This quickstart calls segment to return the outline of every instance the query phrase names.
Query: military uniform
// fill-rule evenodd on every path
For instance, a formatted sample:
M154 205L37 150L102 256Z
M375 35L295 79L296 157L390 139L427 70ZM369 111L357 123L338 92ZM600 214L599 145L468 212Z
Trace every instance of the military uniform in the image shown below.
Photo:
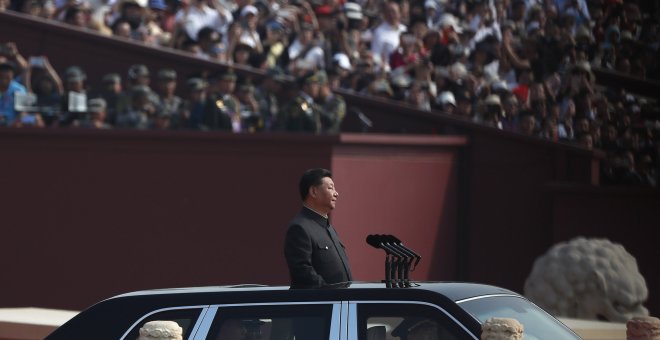
M303 91L300 91L299 93L282 112L278 119L281 130L293 132L306 132L321 133L321 123L322 107L313 101L315 100L311 96ZM321 79L317 73L306 77L302 82L309 83L319 83Z
M204 130L218 130L231 131L233 122L238 112L237 111L239 107L238 100L231 95L213 94L205 102L203 110L202 123L199 127Z
M240 102L232 93L221 93L216 90L209 95L204 107L202 121L200 128L204 130L216 130L235 131L237 124L240 126ZM236 81L236 76L232 71L222 72L219 76L212 77L212 82L221 81Z
M237 93L240 94L239 98L240 108L239 106L240 120L240 131L254 133L254 132L263 131L264 127L264 120L259 110L258 102L255 95L255 89L250 80L249 79L245 79L237 85ZM256 101L256 108L252 106L252 99Z
M280 112L279 101L276 95L272 93L266 91L262 88L258 88L255 92L255 97L259 105L259 113L264 124L264 129L268 130L272 129L278 117Z
M297 132L310 132L319 133L321 130L321 123L320 119L322 110L320 106L314 102L313 98L301 91L293 100L283 112L283 116L280 120L282 124L282 129L286 131Z
M255 90L255 99L257 100L259 107L259 113L261 116L264 123L264 130L272 130L277 128L277 120L280 115L281 107L282 103L278 95L280 95L281 88L286 81L286 77L284 71L278 67L272 67L267 70L267 75L268 79L278 84L277 89L271 87L267 87L264 83Z
M320 121L321 121L321 131L325 133L336 134L340 132L340 126L346 113L346 104L342 96L333 94L327 98L326 98L322 106Z
M162 116L167 116L171 117L177 115L182 108L183 100L175 95L170 98L165 98L160 96L156 99L155 103L157 115ZM176 70L168 69L160 69L157 75L158 81L166 83L169 82L176 82L177 76Z

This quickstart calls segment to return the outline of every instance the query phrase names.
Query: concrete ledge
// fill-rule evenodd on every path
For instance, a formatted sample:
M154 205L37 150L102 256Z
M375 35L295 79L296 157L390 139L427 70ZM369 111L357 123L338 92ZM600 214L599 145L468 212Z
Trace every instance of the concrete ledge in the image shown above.
M0 340L32 340L43 339L55 329L75 316L79 312L73 311L48 309L27 307L29 308L0 308Z
M597 321L561 318L557 318L563 323L585 340L626 340L626 323L618 323Z

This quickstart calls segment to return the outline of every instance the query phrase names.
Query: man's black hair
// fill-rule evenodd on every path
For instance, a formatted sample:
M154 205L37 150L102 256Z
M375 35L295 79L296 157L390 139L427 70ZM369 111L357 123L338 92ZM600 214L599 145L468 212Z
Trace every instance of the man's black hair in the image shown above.
M72 19L79 13L83 11L79 8L77 7L72 7L68 9L65 11L64 21L67 22Z
M214 28L209 26L204 27L198 31L197 38L198 43L201 40L210 39L214 33L218 33L220 36L220 32L219 32L215 29Z
M10 62L2 62L4 63L0 63L0 72L11 72L15 73L15 66Z
M299 188L301 199L304 201L308 195L310 187L319 185L322 183L322 179L326 177L332 178L332 174L329 170L321 168L314 168L306 171L302 176L299 183Z

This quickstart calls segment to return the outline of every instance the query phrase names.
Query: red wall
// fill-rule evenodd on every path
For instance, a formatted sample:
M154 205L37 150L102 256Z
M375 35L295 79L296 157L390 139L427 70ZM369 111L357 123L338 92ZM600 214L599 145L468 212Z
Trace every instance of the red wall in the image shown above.
M455 198L456 154L463 140L436 138L418 140L401 137L394 138L337 136L233 135L229 134L59 130L1 130L0 135L0 157L3 161L0 204L3 208L3 236L0 240L0 267L4 269L0 303L4 306L35 306L79 309L112 295L136 289L245 283L288 284L288 275L282 253L283 236L288 222L299 209L298 178L309 167L325 167L335 171L341 197L333 219L347 245L357 280L382 279L382 254L363 243L368 232L391 232L424 255L423 266L412 276L417 279L450 278L451 269L433 267L441 260L452 264L451 250L439 251L420 234L438 229L436 238L451 236L456 226ZM421 205L412 196L427 199ZM399 191L398 198L391 199L383 194L394 195ZM369 138L382 139L376 143Z
M376 136L342 135L341 142L334 150L332 166L340 194L340 203L333 217L349 248L352 264L361 280L383 280L383 269L384 251L371 248L353 257L352 250L364 247L366 235L379 233L394 234L408 246L423 256L418 269L410 274L413 279L448 280L456 279L457 264L458 194L458 167L459 149L465 142L464 137L410 137L390 136L381 139ZM415 147L395 145L403 141L412 142L421 146Z

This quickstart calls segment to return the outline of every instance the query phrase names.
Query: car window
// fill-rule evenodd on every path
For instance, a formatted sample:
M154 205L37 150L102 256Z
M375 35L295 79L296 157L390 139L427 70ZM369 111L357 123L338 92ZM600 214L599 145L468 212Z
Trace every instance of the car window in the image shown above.
M133 340L138 339L139 333L139 329L143 327L147 322L159 320L166 321L174 321L183 329L183 339L189 339L191 333L196 322L200 315L202 308L191 308L189 309L182 309L166 310L149 315L134 326L130 331L123 339L128 340Z
M329 340L330 327L332 316L332 304L326 304L314 305L310 304L287 304L283 305L257 306L219 307L216 316L208 333L207 340L323 340Z
M507 296L493 296L476 299L473 299L462 302L458 302L458 305L479 320L482 324L491 317L512 318L517 320L523 325L524 331L524 339L528 340L549 339L580 339L575 334L562 324L544 311L525 299L519 297Z
M403 304L399 303L393 304L370 304L360 303L357 308L358 318L358 340L443 340L464 339L466 333L451 319L439 310L431 306L419 304Z

